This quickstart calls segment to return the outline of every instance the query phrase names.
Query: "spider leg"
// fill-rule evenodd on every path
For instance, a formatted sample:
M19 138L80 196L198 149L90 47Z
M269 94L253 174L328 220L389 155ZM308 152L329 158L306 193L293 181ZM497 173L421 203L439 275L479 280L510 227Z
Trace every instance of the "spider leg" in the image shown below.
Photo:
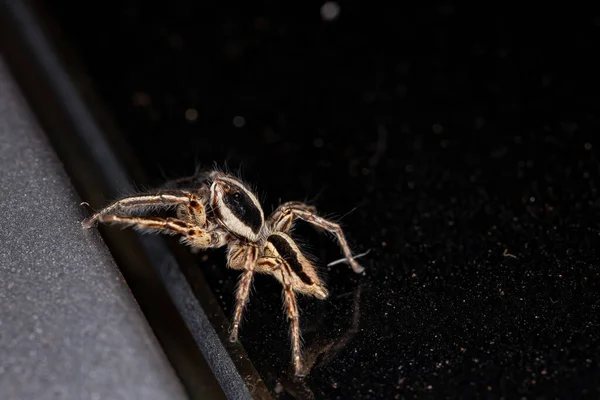
M230 335L230 341L234 342L238 340L238 334L244 309L249 299L251 283L252 283L255 266L258 255L258 249L255 247L249 247L246 251L241 254L245 257L241 268L244 270L239 280L238 287L236 294L236 304L233 321L232 329ZM235 254L240 254L240 252L236 252Z
M295 201L291 201L282 204L272 213L267 222L271 228L275 231L287 233L290 231L293 226L294 215L291 214L287 211L292 208L304 210L312 213L316 213L316 208L301 202Z
M301 340L299 320L299 315L296 298L293 289L290 273L286 264L280 264L279 269L283 286L283 295L287 311L288 317L290 321L290 329L292 344L292 353L293 363L296 375L302 375L301 350Z
M292 344L292 359L296 376L304 376L307 372L302 368L301 353L301 338L299 320L299 313L295 293L295 291L300 289L301 280L293 278L296 276L285 259L278 256L262 256L257 262L259 271L272 274L282 283L283 289L283 295L289 321L290 321L290 332Z
M317 215L314 207L298 202L289 202L282 205L275 211L269 219L272 228L278 231L288 232L291 228L294 216L332 233L335 235L342 250L345 258L348 263L356 273L362 273L364 269L353 257L351 250L348 244L342 229L339 224L335 223Z
M179 234L182 235L181 241L192 247L200 248L219 247L224 241L221 234L215 231L207 231L187 222L174 218L139 217L112 215L102 215L97 218L99 222L110 224L120 224L126 226L130 226L137 230L148 233L163 233L173 235Z
M109 214L138 212L150 208L167 208L182 205L186 205L195 210L202 208L201 212L204 212L202 203L196 195L187 191L174 190L172 191L163 191L153 194L137 196L131 196L123 198L114 202L83 221L82 223L85 228L89 228L93 226L104 216Z

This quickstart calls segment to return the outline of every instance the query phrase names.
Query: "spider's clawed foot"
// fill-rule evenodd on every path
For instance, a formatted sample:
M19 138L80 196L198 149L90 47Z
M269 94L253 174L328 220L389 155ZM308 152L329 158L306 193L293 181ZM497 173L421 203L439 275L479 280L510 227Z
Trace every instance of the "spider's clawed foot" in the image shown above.
M85 229L89 229L96 226L101 222L105 223L106 222L112 222L110 218L108 218L112 216L110 215L102 215L98 213L97 213L85 219L81 222L83 228Z
M82 226L84 229L88 229L96 225L97 225L97 221L92 218L94 217L88 217L81 222ZM91 209L91 207L89 203L85 202L81 202L80 205L81 206L85 206L90 209Z
M84 229L89 229L97 225L97 219L90 217L91 218L87 218L82 221L81 224Z
M232 331L230 333L229 338L230 342L237 342L238 340L238 335L239 327L235 325L232 327Z
M299 356L294 357L294 370L295 376L301 378L306 376L308 372L303 369L303 365L301 361Z
M350 259L349 261L350 265L354 272L359 274L364 272L365 269L353 259Z

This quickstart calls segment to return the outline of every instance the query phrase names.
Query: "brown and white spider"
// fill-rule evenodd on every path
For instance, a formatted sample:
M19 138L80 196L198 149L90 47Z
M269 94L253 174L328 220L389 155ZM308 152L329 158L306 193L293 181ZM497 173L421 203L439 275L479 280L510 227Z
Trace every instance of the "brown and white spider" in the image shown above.
M297 375L301 372L299 313L294 292L315 296L318 300L328 298L328 291L313 265L302 252L290 235L295 219L298 218L332 233L336 236L346 261L357 274L364 270L354 259L342 230L339 225L317 215L314 207L298 202L289 202L282 204L265 220L264 214L256 195L240 180L226 173L215 171L196 181L196 188L163 190L148 194L134 195L117 200L82 222L84 228L90 228L98 222L132 227L143 232L181 235L180 241L196 249L216 248L228 245L227 264L230 268L242 270L236 295L236 304L230 336L230 341L237 341L243 311L248 301L250 288L254 273L263 273L272 275L281 282L291 329L293 363ZM177 217L162 218L138 215L159 208L175 208Z

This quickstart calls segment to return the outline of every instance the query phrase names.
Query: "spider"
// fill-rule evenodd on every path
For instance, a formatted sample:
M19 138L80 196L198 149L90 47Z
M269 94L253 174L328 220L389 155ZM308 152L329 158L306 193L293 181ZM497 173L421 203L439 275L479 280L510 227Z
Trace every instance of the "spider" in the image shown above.
M164 189L151 193L125 197L110 204L82 222L84 228L90 228L99 223L120 225L124 228L128 226L146 233L161 233L181 236L180 241L194 249L217 248L227 246L227 266L242 271L236 293L236 303L230 335L230 341L237 341L243 311L248 302L251 284L255 273L271 274L283 285L283 295L290 325L293 366L296 374L302 375L299 315L295 293L313 296L321 300L326 299L329 294L315 267L302 252L290 234L296 219L300 219L335 234L344 255L344 259L356 273L362 273L365 269L358 264L353 256L342 230L338 224L317 215L315 207L296 201L282 203L267 219L256 196L245 183L231 175L220 171L211 171L203 179L195 180L194 189ZM175 208L177 218L170 217L164 218L140 215L153 209L164 209Z

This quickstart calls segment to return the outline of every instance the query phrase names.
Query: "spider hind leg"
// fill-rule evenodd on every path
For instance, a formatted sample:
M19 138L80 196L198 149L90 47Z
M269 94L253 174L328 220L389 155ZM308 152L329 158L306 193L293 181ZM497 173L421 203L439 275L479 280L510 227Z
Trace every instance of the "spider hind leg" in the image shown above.
M299 218L313 225L323 229L335 235L344 255L346 261L356 273L360 273L364 272L364 268L353 257L352 252L346 239L343 231L339 224L319 216L314 207L298 202L283 203L269 218L269 223L272 229L286 232L290 230L292 226L294 218Z
M238 340L239 328L241 324L243 312L248 302L250 294L250 290L258 254L258 249L253 246L236 246L229 249L228 265L232 268L237 269L244 269L239 281L236 293L236 303L230 335L230 341L234 342Z

